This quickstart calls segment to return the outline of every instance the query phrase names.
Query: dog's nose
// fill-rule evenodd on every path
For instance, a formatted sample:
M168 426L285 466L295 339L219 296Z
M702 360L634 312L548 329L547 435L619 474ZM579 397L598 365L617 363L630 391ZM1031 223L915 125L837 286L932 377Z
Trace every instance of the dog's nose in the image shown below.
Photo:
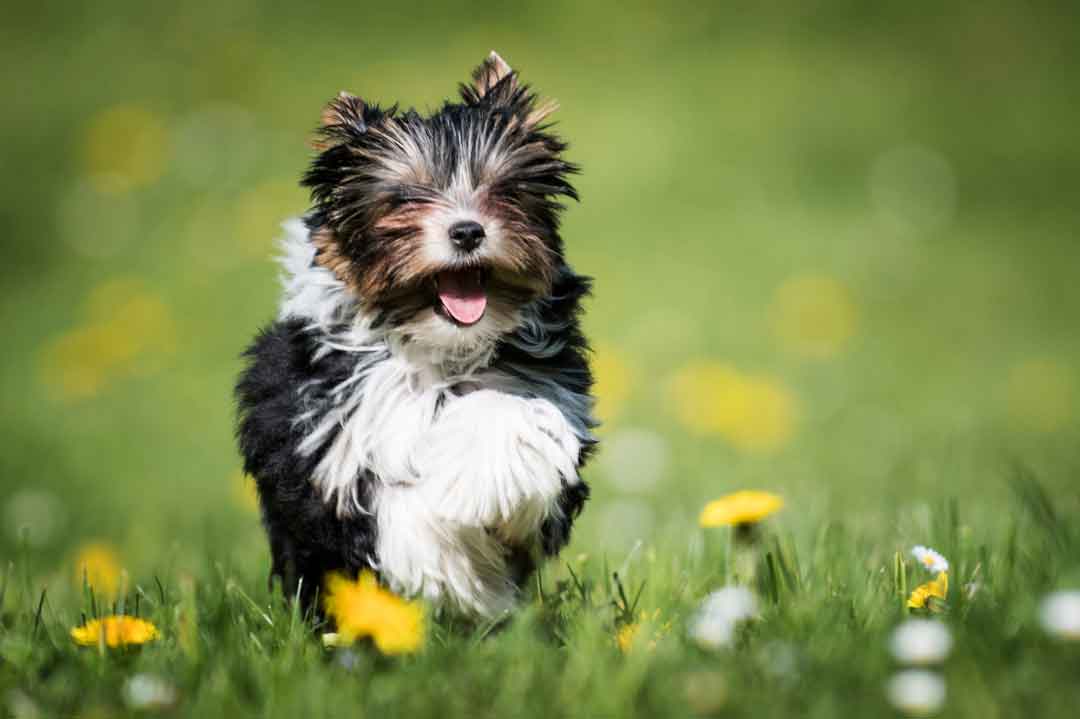
M449 236L454 245L463 252L470 252L476 249L481 243L486 235L483 227L478 223L474 221L462 221L456 223L449 228Z

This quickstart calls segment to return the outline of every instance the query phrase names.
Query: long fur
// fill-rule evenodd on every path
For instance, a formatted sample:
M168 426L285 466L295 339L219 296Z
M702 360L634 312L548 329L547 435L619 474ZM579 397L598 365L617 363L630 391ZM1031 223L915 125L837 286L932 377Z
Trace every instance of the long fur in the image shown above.
M316 205L304 219L286 222L282 256L284 292L277 320L261 333L246 353L248 364L237 385L239 442L247 472L256 479L273 558L272 574L281 577L284 591L310 601L327 571L373 568L393 590L481 616L495 616L512 606L519 587L539 557L555 553L568 541L571 524L589 494L578 473L594 444L587 346L579 327L580 302L591 286L563 260L554 196L574 193L563 177L574 168L558 158L565 146L537 125L545 114L505 63L488 58L462 99L426 120L411 112L401 119L344 94L324 114L316 160L306 177ZM445 241L447 224L466 218L481 222L489 233L482 251L465 261L488 268L488 313L473 327L456 326L434 308L427 283L437 272L462 265ZM422 203L405 211L384 196L405 184Z

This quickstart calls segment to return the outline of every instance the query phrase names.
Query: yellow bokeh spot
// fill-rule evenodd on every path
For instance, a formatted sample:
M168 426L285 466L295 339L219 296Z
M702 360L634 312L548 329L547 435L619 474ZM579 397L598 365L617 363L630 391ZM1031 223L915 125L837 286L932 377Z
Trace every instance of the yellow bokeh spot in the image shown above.
M259 502L257 489L255 485L254 479L248 476L242 470L237 470L232 475L231 482L232 498L237 505L251 512L257 512L259 507Z
M43 381L60 396L67 399L79 399L96 395L111 378L128 374L145 374L157 368L162 358L175 350L175 327L170 311L161 298L145 289L137 280L121 278L107 281L91 291L86 304L86 321L57 337L43 349L40 368Z
M1010 374L1007 389L1007 401L1010 417L1025 429L1042 432L1053 432L1062 428L1073 418L1076 389L1076 380L1069 367L1054 359L1040 358L1026 361L1015 367Z
M92 322L103 322L108 320L114 313L118 307L126 303L130 298L143 294L146 290L144 282L137 277L127 276L119 276L106 279L91 289L86 298L84 305L86 315Z
M145 108L135 105L121 105L104 110L92 119L86 134L84 152L85 170L95 189L107 193L121 193L152 184L160 178L167 164L169 153L168 131L160 118Z
M780 346L793 354L814 359L826 359L834 357L844 350L855 333L857 322L857 310L848 288L833 278L814 275L800 275L789 279L777 289L771 309L772 331Z
M765 452L778 449L793 436L796 415L795 398L785 386L771 377L745 374L729 366L713 362L700 362L685 366L677 372L670 385L670 400L678 420L693 432L704 435L720 435L737 448L749 452Z
M233 236L240 252L248 255L261 257L272 252L276 239L281 233L280 226L283 218L299 214L303 211L305 203L305 195L295 182L273 180L261 184L254 189L243 194L238 200L235 207L235 229Z
M83 545L77 552L74 562L74 577L76 584L81 586L84 581L90 585L96 594L109 598L115 597L121 588L121 579L122 571L118 554L110 545L99 542L93 542Z
M620 412L631 392L632 380L632 372L620 352L611 345L601 343L596 346L593 356L591 366L595 381L594 394L597 400L595 410L597 418L602 422L611 422Z

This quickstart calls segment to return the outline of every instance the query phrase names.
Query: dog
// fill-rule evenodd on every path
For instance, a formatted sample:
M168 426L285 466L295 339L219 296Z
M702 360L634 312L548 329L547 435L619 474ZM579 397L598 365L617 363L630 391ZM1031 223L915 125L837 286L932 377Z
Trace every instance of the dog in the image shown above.
M468 616L492 619L512 609L537 563L563 549L590 492L579 471L596 447L587 342L580 327L582 301L591 291L591 279L574 272L566 261L559 227L565 201L579 198L569 179L579 168L562 157L567 148L547 120L558 104L540 99L494 51L459 88L460 98L429 114L378 107L344 91L325 107L313 144L316 153L301 183L311 191L312 207L302 218L285 223L283 296L276 320L260 332L244 354L245 366L236 384L238 441L246 472L256 483L272 558L271 581L278 579L285 594L311 607L327 573L371 570L392 590Z

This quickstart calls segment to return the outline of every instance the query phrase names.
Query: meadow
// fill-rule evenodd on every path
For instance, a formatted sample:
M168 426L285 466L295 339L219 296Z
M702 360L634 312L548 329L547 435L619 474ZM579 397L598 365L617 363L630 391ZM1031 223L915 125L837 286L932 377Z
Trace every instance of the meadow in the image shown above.
M1044 602L1055 592L1080 589L1080 241L1080 162L1077 12L1066 4L870 7L825 3L707 6L694 3L340 6L181 3L160 9L123 3L11 8L0 31L0 73L16 91L2 114L0 320L6 342L0 369L0 715L106 717L163 713L179 716L852 716L931 713L954 716L1071 716L1080 698L1080 640ZM582 173L563 228L571 263L597 280L585 317L598 381L601 449L584 474L595 490L566 552L543 568L512 621L490 627L427 611L419 651L386 656L368 639L337 648L266 585L269 560L251 488L234 449L231 390L244 344L276 311L278 223L306 208L298 180L322 103L344 88L376 101L436 107L493 47L562 108L555 118ZM707 502L745 488L776 493L785 505L751 532L699 525ZM139 647L79 646L71 629L115 610L152 621L159 636ZM951 649L932 659L902 660L894 632L915 615L947 629ZM753 604L718 637L702 630L710 593L740 585ZM920 610L907 607L913 591L936 578L910 552L922 544L948 558L948 590Z

